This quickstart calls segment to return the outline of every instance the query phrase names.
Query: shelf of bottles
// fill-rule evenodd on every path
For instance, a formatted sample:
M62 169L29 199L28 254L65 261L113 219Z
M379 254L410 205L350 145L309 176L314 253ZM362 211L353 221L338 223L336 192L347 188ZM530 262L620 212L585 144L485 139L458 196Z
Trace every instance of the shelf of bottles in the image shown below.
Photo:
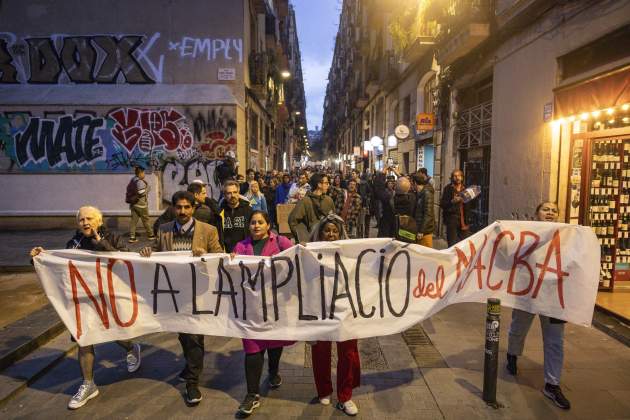
M630 138L593 141L591 153L591 172L588 217L589 223L599 240L601 251L600 289L612 289L615 280L619 280L621 276L630 276Z

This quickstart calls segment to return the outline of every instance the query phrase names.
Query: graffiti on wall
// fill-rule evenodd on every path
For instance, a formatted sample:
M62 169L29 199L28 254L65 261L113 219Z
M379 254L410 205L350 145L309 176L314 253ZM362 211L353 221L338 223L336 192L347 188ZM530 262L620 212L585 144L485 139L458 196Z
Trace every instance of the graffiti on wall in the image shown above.
M64 83L87 84L93 83L108 84L116 83L137 84L163 83L167 59L178 60L200 59L208 62L221 61L243 63L243 41L239 38L194 38L185 36L173 41L162 37L160 32L149 34L101 34L79 35L55 34L47 36L19 36L11 32L0 32L0 84L28 83L33 84L57 84Z
M234 106L207 106L201 107L143 109L135 107L119 107L108 110L51 110L36 114L29 112L0 112L0 172L10 173L23 172L105 172L129 172L139 165L162 174L163 197L168 198L177 190L184 189L193 179L203 179L209 186L208 193L218 197L219 183L215 176L215 168L229 150L236 153L236 110Z

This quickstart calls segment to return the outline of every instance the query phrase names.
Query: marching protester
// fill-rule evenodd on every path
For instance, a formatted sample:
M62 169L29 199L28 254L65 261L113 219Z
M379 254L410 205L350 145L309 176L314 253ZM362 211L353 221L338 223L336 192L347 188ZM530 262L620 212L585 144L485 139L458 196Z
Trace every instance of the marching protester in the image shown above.
M248 233L248 229L246 224L250 217L252 212L252 208L247 200L242 199L239 193L239 186L237 182L228 180L223 184L223 200L221 204L221 208L223 213L223 235L226 252L231 252L236 244L247 237Z
M571 406L569 401L561 391L560 384L564 354L563 348L565 321L542 315L539 315L543 339L544 361L544 375L545 385L542 391L544 395L553 401L558 407L569 410ZM518 309L513 309L511 324L509 330L509 336L507 356L507 369L512 376L518 374L517 361L518 357L522 355L526 338L533 321L534 314ZM536 221L556 222L559 214L557 205L552 202L543 202L536 207Z
M275 203L276 189L277 182L275 176L270 176L264 184L261 189L263 194L264 194L267 205L268 213L271 220L273 227L276 223L276 207Z
M465 190L464 181L464 174L459 168L451 172L450 183L444 187L441 198L440 205L442 209L444 225L446 226L447 242L449 247L464 239L470 235L470 227L467 223L469 210L468 204L465 204L463 199L459 194Z
M345 199L340 207L337 207L337 212L344 221L348 232L348 236L352 238L358 237L358 228L362 205L362 201L361 197L357 191L357 185L356 180L352 179L347 182L347 191L344 195Z
M336 343L337 349L337 396L338 402L336 407L352 417L358 414L358 408L351 398L353 389L360 386L360 358L356 339ZM331 341L317 341L312 347L312 368L318 396L320 403L324 405L330 405L333 390L331 378ZM333 241L343 239L348 239L344 226L344 221L339 217L333 214L329 214L321 219L314 227L311 237L311 241Z
M304 171L298 178L298 182L292 185L288 197L288 203L295 203L303 199L311 189L307 175Z
M258 181L254 180L249 182L249 189L245 196L250 203L251 208L254 210L259 210L268 213L268 208L266 198L264 194L260 191L260 187Z
M291 182L291 178L289 174L285 173L282 176L282 182L277 185L274 203L276 205L280 204L284 204L287 202L292 185Z
M279 364L284 346L291 345L295 341L264 340L242 339L245 354L245 371L247 386L247 393L239 408L239 412L244 415L248 415L260 406L260 382L264 361L264 356L267 352L268 360L269 384L271 388L276 389L283 383L279 372ZM249 221L249 236L234 247L232 255L243 255L272 256L291 247L292 243L289 239L271 232L271 224L268 214L259 210L255 210L251 214Z
M346 193L345 189L341 185L341 176L338 174L333 177L333 183L329 187L327 193L331 198L335 206L336 212L338 214L340 213L344 203L346 199Z
M394 223L394 228L393 237L404 242L415 243L417 239L417 235L418 231L416 221L416 207L417 201L416 194L411 189L412 185L408 177L400 176L397 180L395 193L393 197Z
M435 228L434 209L434 189L423 172L419 171L413 177L416 188L416 206L415 215L417 230L417 244L433 248L433 233Z
M386 177L385 173L378 172L375 176L373 191L375 204L378 204L378 209L375 209L374 213L378 224L378 238L394 237L394 218L393 197L395 192L394 190L396 183L392 177Z
M304 198L298 202L296 206L289 215L288 222L291 231L297 242L302 243L308 242L313 226L324 216L330 213L334 213L335 209L333 201L326 193L329 187L329 180L328 176L317 173L311 176L310 183L311 192L308 192Z
M241 195L246 195L247 193L250 189L250 183L256 179L256 173L253 168L252 170L251 168L246 170L246 177L242 183L240 179L243 176L239 176L240 190L241 191L239 191Z
M138 220L141 220L149 240L155 240L152 228L149 222L148 195L150 188L145 178L145 168L136 165L135 170L135 175L129 183L127 187L125 201L130 205L131 217L130 233L129 242L132 243L137 242L136 231Z
M78 249L101 252L128 251L119 235L107 231L104 225L102 213L99 209L91 206L83 206L78 210L76 218L78 225L78 229L75 235L66 245L66 249ZM93 345L78 347L78 359L83 380L77 392L73 395L68 404L68 409L77 409L84 406L88 401L98 396L99 391L94 381L94 369L95 353ZM127 353L126 360L128 372L132 373L138 370L141 363L140 344L129 341L116 341ZM34 257L45 251L42 247L34 247L29 254Z
M216 169L215 176L218 181L221 186L228 180L235 180L238 172L238 163L236 160L235 153L230 150L225 153L224 160L220 162Z
M159 252L168 251L192 251L192 256L198 256L208 253L222 253L223 250L219 242L219 235L215 227L195 219L193 215L195 200L194 196L189 191L178 191L173 196L172 204L175 209L176 215L176 220L161 225L158 234L157 240L153 247L146 247L140 250L140 254L144 257L150 257L153 251ZM178 377L186 383L186 401L190 404L197 404L202 400L202 396L198 388L199 378L203 368L204 351L204 336L200 334L192 334L180 333L179 338L186 361L186 365Z

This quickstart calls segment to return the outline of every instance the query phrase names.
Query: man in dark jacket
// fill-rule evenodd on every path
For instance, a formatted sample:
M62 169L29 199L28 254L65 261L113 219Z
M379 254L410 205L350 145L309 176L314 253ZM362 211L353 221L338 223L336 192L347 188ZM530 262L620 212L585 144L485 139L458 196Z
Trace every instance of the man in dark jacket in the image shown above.
M378 204L381 212L375 213L378 224L378 238L390 238L394 236L394 214L393 201L395 181L392 179L387 179L385 174L380 172L375 175L372 191L375 199L375 204Z
M395 193L393 197L394 227L394 231L392 237L407 242L416 242L417 230L415 219L417 198L415 192L411 190L411 182L406 176L401 176L397 179Z
M433 233L435 228L434 211L434 190L427 177L421 172L419 172L414 175L413 179L416 185L416 194L417 200L415 216L418 231L417 236L417 244L433 248Z
M223 212L223 238L226 252L230 253L238 242L245 239L249 235L248 222L253 211L248 201L241 199L239 193L239 184L234 181L226 181L223 187L223 195L224 199L221 205L221 209Z
M107 231L104 225L102 213L99 209L91 206L83 206L78 210L77 217L78 229L73 237L66 245L66 249L77 249L101 252L128 251L120 236ZM99 395L99 391L94 381L94 368L95 354L93 345L78 346L78 360L83 378L83 382L68 404L68 408L72 410L82 407L90 400ZM141 363L140 344L125 340L120 340L116 343L127 351L126 364L129 373L137 371ZM45 251L42 247L34 247L30 254L33 258Z
M331 197L326 194L330 185L329 179L327 175L315 174L310 178L310 185L311 189L302 200L298 201L295 207L288 216L288 223L292 233L298 242L305 243L309 241L312 228L317 224L322 217L335 212L335 206Z
M446 227L447 241L449 247L464 239L470 235L470 229L467 223L469 210L468 205L464 204L463 200L460 194L465 189L464 182L464 173L459 169L455 169L451 175L451 183L445 186L443 190L440 202L440 206L443 214L443 221Z

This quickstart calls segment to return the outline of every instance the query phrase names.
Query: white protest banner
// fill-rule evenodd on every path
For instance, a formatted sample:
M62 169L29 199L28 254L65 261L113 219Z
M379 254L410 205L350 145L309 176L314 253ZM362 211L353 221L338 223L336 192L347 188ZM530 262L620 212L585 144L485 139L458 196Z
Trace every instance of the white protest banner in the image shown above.
M231 259L225 254L193 257L188 253L154 253L149 259L130 253L99 253L71 250L48 251L35 258L35 267L47 295L66 326L81 345L86 345L166 331L261 339L314 340L339 341L398 333L452 304L462 302L485 302L488 297L499 297L504 305L588 326L591 322L598 284L600 252L596 237L588 227L542 222L522 222L499 221L447 250L436 250L385 239L369 239L311 243L307 247L295 246L273 257L238 257Z

